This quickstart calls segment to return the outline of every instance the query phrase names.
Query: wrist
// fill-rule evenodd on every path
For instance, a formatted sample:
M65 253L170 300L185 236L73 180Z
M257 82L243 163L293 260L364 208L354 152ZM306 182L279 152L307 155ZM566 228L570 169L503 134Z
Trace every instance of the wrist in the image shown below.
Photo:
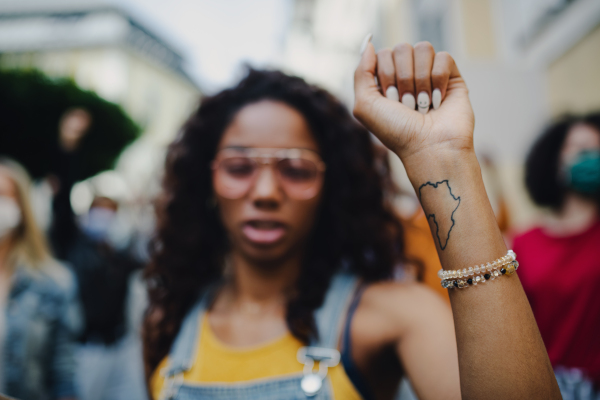
M462 263L475 264L488 257L501 255L506 249L485 189L479 164L473 151L454 151L415 155L406 167L409 179L427 216L444 269L456 269L455 262L460 259Z
M417 146L412 146L390 147L394 153L398 155L404 164L419 163L424 159L439 158L450 158L458 156L462 156L474 153L474 149L472 135L465 134L451 139L443 139L430 144L420 144ZM419 139L415 138L411 142L419 143Z
M471 179L481 175L481 170L474 151L471 149L449 149L439 150L427 149L401 158L409 179L413 185L413 187L417 187L425 181L451 179L462 181L466 179Z

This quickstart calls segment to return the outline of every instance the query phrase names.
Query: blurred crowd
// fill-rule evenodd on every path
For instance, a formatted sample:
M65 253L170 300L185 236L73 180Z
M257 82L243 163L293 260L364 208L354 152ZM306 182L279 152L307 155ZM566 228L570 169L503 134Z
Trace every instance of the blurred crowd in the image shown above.
M140 325L146 302L146 288L140 272L147 261L145 249L151 237L153 216L149 204L136 204L124 195L128 188L107 178L107 172L78 183L74 173L83 161L78 151L94 119L86 109L67 109L58 123L59 139L52 151L52 173L37 182L31 181L25 167L6 157L0 159L0 366L0 392L23 400L52 399L109 400L147 398L141 352ZM525 163L525 184L533 201L548 211L533 230L515 233L510 227L502 192L496 193L498 223L524 266L519 275L530 302L565 399L592 399L600 384L600 319L600 296L597 290L600 272L600 114L569 116L550 123L530 150ZM413 268L402 268L396 279L419 279L447 298L436 277L440 265L425 215L416 202L414 207L398 206L398 218L403 221L407 257ZM389 199L399 205L398 199L408 195L399 191L391 179L387 151L382 148L378 155L380 173L387 178ZM483 163L493 170L493 163L488 159ZM89 199L83 206L81 196Z
M66 110L58 124L59 140L55 148L47 150L52 153L52 174L33 184L25 168L9 158L1 158L0 165L0 269L2 275L0 296L2 309L0 364L0 392L22 399L146 399L143 377L139 329L145 293L135 286L141 285L140 270L145 261L143 255L138 252L128 213L120 195L109 180L107 190L106 175L101 175L87 181L89 203L83 212L74 213L71 200L76 174L83 162L78 150L92 122L92 117L88 111L79 108Z

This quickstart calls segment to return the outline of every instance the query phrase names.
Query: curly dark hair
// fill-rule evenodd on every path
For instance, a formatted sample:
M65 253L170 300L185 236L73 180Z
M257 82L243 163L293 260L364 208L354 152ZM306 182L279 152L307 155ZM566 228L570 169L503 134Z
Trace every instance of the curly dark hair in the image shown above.
M300 112L306 120L320 147L321 155L327 166L320 209L296 286L296 296L287 303L286 322L292 334L304 342L316 334L313 313L322 303L332 277L341 268L347 268L367 282L390 278L395 267L405 264L402 226L384 198L384 181L370 134L349 113L344 105L325 90L307 84L304 80L275 71L250 70L247 76L236 86L204 99L195 113L190 117L177 138L169 147L162 193L157 203L158 229L151 246L151 261L144 274L149 284L149 304L144 323L144 359L147 379L167 354L185 315L203 288L221 277L224 258L228 251L228 240L216 209L210 205L213 195L212 177L210 165L223 132L239 110L245 106L263 100L283 102Z
M525 185L532 199L537 205L549 207L554 210L558 210L562 207L567 189L560 177L560 153L569 132L574 125L583 124L593 127L600 133L600 113L593 113L582 116L566 115L561 117L548 126L536 141L527 155L525 165ZM600 204L600 198L597 203Z

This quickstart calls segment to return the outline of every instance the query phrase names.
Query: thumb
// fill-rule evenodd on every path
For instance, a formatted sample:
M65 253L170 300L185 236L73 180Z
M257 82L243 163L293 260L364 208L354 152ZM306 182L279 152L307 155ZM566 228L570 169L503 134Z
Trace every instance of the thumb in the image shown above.
M377 58L374 46L370 41L373 36L369 33L363 42L361 59L355 73L354 79L355 93L355 97L358 98L372 95L379 92L376 84L375 77L377 65Z

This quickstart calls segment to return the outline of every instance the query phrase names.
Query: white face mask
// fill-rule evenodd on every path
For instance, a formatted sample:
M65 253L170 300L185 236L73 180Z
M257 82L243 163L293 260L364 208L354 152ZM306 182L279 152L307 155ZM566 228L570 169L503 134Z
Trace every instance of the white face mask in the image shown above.
M16 201L9 197L4 196L0 196L0 240L1 240L8 236L21 222L22 217L20 208Z
M88 237L96 241L103 241L107 240L114 222L116 214L113 210L102 207L92 207L89 211L82 219L81 222L83 231L88 235Z

